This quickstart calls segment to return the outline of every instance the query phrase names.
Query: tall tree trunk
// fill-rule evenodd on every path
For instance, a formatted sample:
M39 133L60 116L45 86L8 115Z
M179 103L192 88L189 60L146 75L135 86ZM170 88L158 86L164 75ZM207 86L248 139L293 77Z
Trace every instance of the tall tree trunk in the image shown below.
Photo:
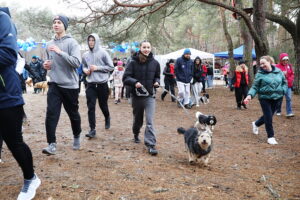
M296 61L296 65L294 69L295 69L295 83L294 81L295 87L295 94L300 94L300 11L298 11L297 19L296 24L296 36L294 40L295 55Z
M269 51L268 43L265 32L265 14L266 2L263 0L253 0L253 24L255 29L261 40L260 42L255 42L255 48L256 54L258 61L261 56L268 55Z
M230 75L231 77L234 72L235 68L235 65L233 55L233 44L231 36L228 31L227 27L227 23L225 13L225 9L220 7L220 9L219 10L222 23L223 29L228 46L228 51L230 66Z
M243 58L246 62L246 64L249 68L249 71L251 79L250 86L254 77L254 73L252 65L252 56L253 40L248 28L243 18L239 21L240 23L240 28L241 36L243 40L244 48L244 54ZM236 7L243 9L243 7L242 0L236 0Z

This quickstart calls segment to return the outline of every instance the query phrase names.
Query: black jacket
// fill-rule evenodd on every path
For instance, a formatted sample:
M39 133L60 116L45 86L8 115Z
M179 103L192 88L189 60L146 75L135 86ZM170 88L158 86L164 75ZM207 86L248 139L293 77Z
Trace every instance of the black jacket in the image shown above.
M145 63L141 63L139 60L139 56L140 52L136 52L132 57L131 61L128 65L123 76L123 83L132 87L132 92L136 97L135 90L135 85L138 81L139 82L145 87L150 95L153 95L153 84L156 82L160 83L160 65L157 60L155 60L152 53L149 54Z

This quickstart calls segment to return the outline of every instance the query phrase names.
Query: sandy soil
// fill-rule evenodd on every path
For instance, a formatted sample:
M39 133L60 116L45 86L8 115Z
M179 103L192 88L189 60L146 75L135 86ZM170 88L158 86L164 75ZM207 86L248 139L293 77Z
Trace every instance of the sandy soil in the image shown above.
M28 116L28 123L25 127L24 134L25 140L33 152L35 169L42 182L35 199L42 200L58 200L62 199L87 200L114 199L126 200L149 199L231 199L300 199L300 101L299 96L293 96L293 108L296 115L293 119L288 119L283 116L274 116L275 136L280 145L272 146L266 143L267 138L265 130L261 126L259 135L252 135L251 122L257 119L261 114L261 110L257 100L252 101L247 110L236 110L234 94L221 86L209 91L210 96L210 103L190 110L188 115L171 102L170 96L167 96L164 102L157 98L155 125L157 132L157 147L160 153L155 157L148 155L146 149L143 144L136 144L131 141L132 109L125 99L118 105L113 104L113 99L109 99L109 104L112 121L111 129L104 130L104 119L101 111L97 107L97 137L91 141L83 136L89 131L85 96L80 95L80 109L82 124L81 151L72 151L72 135L69 119L63 109L57 130L58 151L56 156L45 156L41 151L46 145L45 125L46 95L29 93L24 95L26 102L25 109ZM187 128L194 124L194 114L198 110L206 114L214 114L218 120L213 136L214 148L211 154L211 158L208 168L189 164L187 154L184 147L183 136L177 134L176 129L180 126ZM0 164L0 200L16 199L22 185L22 172L4 144L3 155L4 164Z

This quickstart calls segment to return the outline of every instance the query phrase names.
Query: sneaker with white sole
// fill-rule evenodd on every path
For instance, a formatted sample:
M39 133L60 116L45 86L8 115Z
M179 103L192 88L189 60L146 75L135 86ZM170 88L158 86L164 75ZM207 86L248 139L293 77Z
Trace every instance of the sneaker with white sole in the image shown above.
M276 113L277 116L281 116L281 113Z
M287 119L288 118L296 116L292 113L286 115Z
M33 178L29 180L24 179L24 184L22 189L19 195L18 196L17 200L31 200L35 197L37 188L40 186L41 182L41 181L36 174L35 174Z
M253 134L257 135L259 130L258 131L258 126L255 125L255 122L252 122Z
M273 137L269 138L268 138L267 142L269 142L267 143L273 145L278 144L275 138Z
M50 155L55 155L56 153L56 143L50 143L49 146L43 149L42 153Z

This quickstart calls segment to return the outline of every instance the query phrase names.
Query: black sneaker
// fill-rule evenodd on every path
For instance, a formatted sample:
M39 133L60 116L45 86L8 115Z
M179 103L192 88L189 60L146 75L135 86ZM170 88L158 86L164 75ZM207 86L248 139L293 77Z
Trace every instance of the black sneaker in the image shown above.
M86 137L90 138L94 138L96 134L96 131L97 130L93 129L89 131L89 133L85 135Z
M148 152L149 154L154 156L158 154L158 152L155 147L156 146L148 146Z
M140 143L142 141L140 140L138 135L134 135L134 137L133 141L136 143Z
M187 104L184 106L186 109L191 109L193 107L191 105Z
M245 108L243 109L247 109L247 108L246 104L242 104L242 106Z
M109 117L105 119L105 129L109 129L110 127L110 117Z

